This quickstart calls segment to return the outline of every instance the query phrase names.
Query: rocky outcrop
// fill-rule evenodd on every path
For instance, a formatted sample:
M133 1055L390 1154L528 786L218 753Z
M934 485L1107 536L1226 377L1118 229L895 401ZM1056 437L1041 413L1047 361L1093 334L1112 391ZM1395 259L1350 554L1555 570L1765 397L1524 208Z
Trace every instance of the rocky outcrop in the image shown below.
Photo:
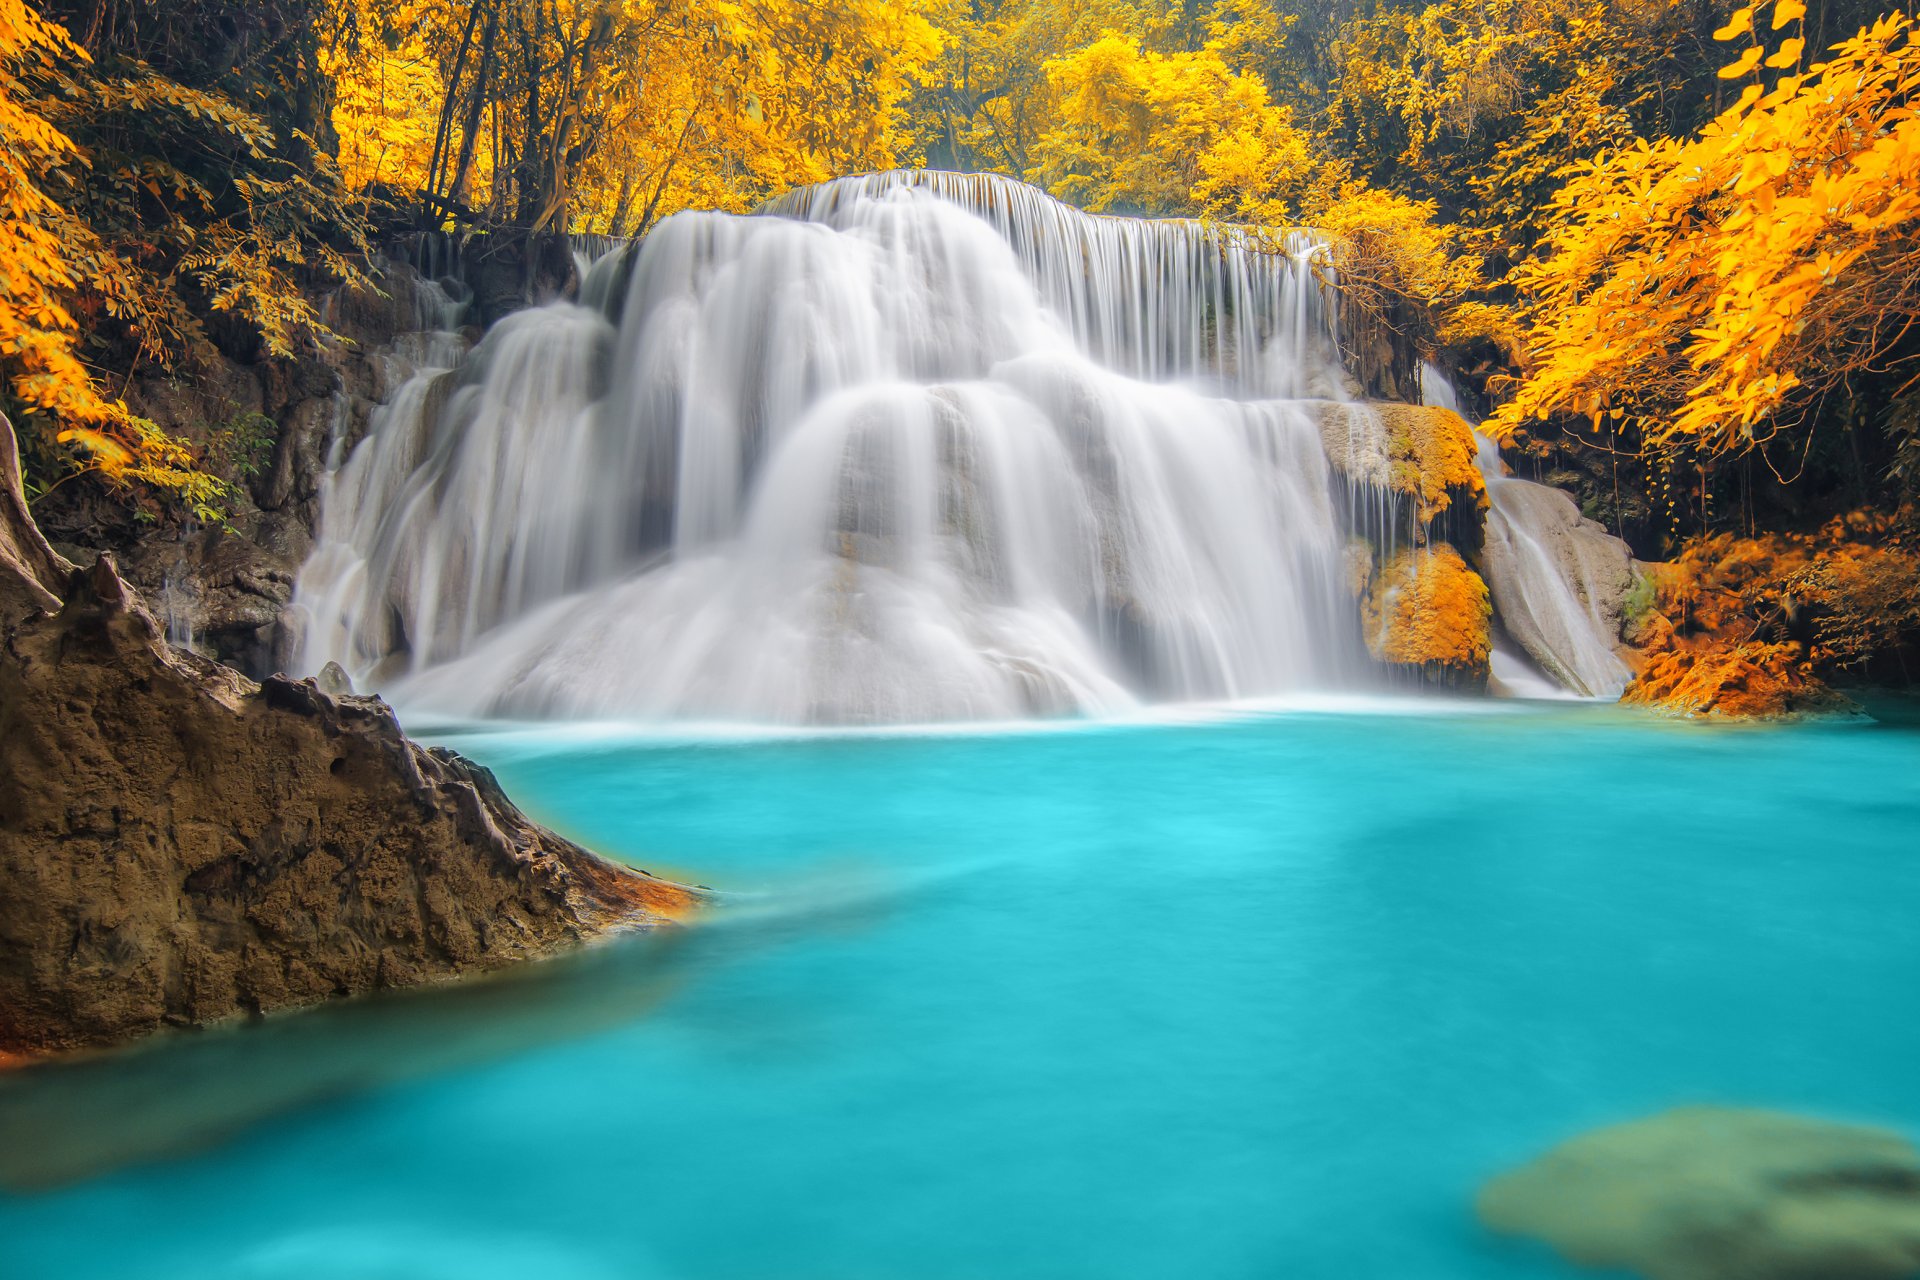
M1632 1271L1650 1280L1902 1280L1920 1274L1920 1153L1898 1133L1763 1111L1696 1106L1580 1136L1486 1185L1477 1201L1481 1219L1495 1231L1541 1239L1580 1265Z
M1373 657L1396 675L1452 689L1483 690L1490 676L1491 616L1488 587L1471 562L1483 548L1488 497L1476 460L1472 428L1451 409L1406 404L1321 402L1313 406L1323 449L1338 478L1343 521L1354 537L1349 545L1347 576L1360 607L1363 630Z
M1628 546L1601 526L1583 517L1575 501L1558 489L1510 477L1498 477L1488 481L1490 503L1483 566L1497 614L1505 631L1542 669L1566 689L1591 697L1616 697L1632 674L1618 654L1628 622L1629 599L1641 582ZM1497 455L1485 465L1497 467Z
M524 818L484 770L452 754L409 743L385 704L274 676L259 685L233 670L167 646L158 623L105 556L83 571L62 561L25 516L12 434L0 421L0 786L0 1054L104 1044L151 1030L496 968L577 943L609 929L651 926L691 911L698 891L608 864Z
M1393 556L1371 576L1363 602L1364 633L1373 656L1391 668L1418 677L1421 681L1455 689L1478 690L1487 683L1492 646L1492 613L1487 586L1452 546L1442 543L1423 549L1404 549Z
M1357 532L1376 542L1423 545L1430 540L1448 542L1467 554L1477 553L1483 539L1483 519L1488 503L1484 481L1475 463L1476 442L1471 428L1457 413L1443 407L1373 402L1318 402L1313 407L1329 465L1347 482L1352 510L1349 523Z
M341 289L315 300L334 333L297 359L247 359L212 353L193 369L142 374L126 388L132 410L197 447L205 468L229 485L222 526L189 523L138 492L80 483L59 487L35 507L40 527L70 558L89 562L100 551L112 552L124 576L184 644L257 677L274 670L287 658L281 620L317 528L321 482L332 450L350 448L426 354L418 331L440 328L452 318L448 295L466 296L462 284L427 279L406 264L378 263L381 291Z

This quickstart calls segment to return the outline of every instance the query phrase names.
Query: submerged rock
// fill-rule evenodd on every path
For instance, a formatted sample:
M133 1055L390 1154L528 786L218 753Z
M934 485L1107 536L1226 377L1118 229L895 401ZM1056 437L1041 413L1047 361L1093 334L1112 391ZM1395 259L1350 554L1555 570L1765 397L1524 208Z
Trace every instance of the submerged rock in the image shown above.
M165 644L161 628L106 557L79 571L52 552L26 515L12 433L0 419L0 791L0 1054L104 1044L170 1024L198 1023L370 989L408 985L511 964L615 928L653 925L691 910L697 891L606 863L525 819L482 767L406 740L386 704L275 675L263 683Z
M1758 1110L1694 1107L1596 1131L1563 1144L1530 1164L1490 1181L1478 1199L1479 1216L1494 1231L1544 1240L1577 1264L1631 1270L1651 1280L1903 1280L1920 1275L1920 1153L1898 1133Z

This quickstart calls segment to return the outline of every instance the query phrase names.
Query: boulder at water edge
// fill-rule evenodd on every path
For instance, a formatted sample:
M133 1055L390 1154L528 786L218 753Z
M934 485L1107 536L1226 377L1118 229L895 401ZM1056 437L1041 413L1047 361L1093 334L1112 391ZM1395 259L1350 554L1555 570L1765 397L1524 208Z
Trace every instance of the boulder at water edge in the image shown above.
M108 1043L166 1025L197 1023L371 989L427 982L536 957L613 928L655 925L695 906L696 891L607 863L525 819L483 768L407 741L384 703L277 676L259 685L230 669L166 645L161 628L107 558L78 571L54 554L26 514L11 428L0 418L0 1056Z
M1577 1264L1630 1270L1651 1280L1907 1280L1920 1275L1920 1155L1906 1138L1886 1131L1758 1110L1693 1107L1582 1135L1486 1185L1477 1201L1481 1219L1495 1231L1544 1240Z

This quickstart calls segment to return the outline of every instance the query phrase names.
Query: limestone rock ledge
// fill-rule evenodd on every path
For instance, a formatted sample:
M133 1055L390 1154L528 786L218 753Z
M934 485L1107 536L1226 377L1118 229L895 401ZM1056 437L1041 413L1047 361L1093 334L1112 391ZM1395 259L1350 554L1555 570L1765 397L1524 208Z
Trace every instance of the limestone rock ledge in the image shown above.
M329 695L313 682L272 677L263 683L165 644L160 627L106 557L77 571L50 550L26 514L11 429L0 418L0 1056L100 1045L154 1030L503 967L616 929L657 925L692 911L700 891L609 864L531 822L510 803L487 771L451 753L413 745L379 699Z
M1440 407L1378 402L1324 402L1312 406L1328 463L1352 490L1350 521L1361 534L1379 542L1445 541L1470 554L1479 551L1488 501L1485 483L1475 463L1476 444L1471 427L1453 411ZM1373 527L1384 519L1390 527Z

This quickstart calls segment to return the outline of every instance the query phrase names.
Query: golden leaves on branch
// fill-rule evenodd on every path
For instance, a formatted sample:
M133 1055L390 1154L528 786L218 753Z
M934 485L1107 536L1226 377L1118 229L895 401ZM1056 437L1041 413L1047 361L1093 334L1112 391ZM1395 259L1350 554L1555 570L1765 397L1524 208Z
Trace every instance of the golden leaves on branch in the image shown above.
M1821 393L1878 362L1920 310L1920 128L1912 103L1920 69L1912 19L1895 13L1834 48L1828 60L1769 84L1750 85L1735 104L1692 138L1642 142L1576 169L1553 205L1558 223L1547 256L1520 274L1529 301L1533 368L1493 424L1507 434L1534 418L1570 413L1627 427L1653 445L1690 441L1707 453L1745 452L1798 422ZM1763 64L1776 70L1799 65L1804 45L1793 35ZM1761 68L1765 51L1758 39L1722 74L1747 75ZM1736 11L1724 38L1752 35L1759 7ZM1773 30L1802 21L1804 5L1776 3Z

